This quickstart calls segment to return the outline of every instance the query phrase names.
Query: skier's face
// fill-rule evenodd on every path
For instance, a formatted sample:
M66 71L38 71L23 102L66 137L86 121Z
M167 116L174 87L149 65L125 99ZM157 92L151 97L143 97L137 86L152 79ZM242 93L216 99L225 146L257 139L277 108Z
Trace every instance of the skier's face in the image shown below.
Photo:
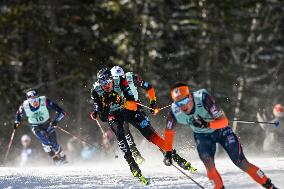
M32 107L37 108L39 105L39 97L38 99L35 95L34 97L30 97L28 100L31 106L34 106Z
M101 85L103 90L106 92L111 92L113 89L113 81L110 82L104 85Z
M184 113L189 114L191 111L193 107L193 102L192 97L190 94L189 96L178 101L176 103L178 106Z

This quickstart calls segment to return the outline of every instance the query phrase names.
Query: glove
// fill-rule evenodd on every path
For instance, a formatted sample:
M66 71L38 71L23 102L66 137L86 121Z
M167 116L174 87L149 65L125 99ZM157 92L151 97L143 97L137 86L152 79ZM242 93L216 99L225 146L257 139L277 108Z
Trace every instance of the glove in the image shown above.
M133 101L125 101L123 105L124 108L129 110L136 111L137 109L137 102Z
M109 125L111 125L115 123L116 119L114 115L110 114L109 116L108 114L108 121Z
M151 108L150 112L154 115L156 115L159 111L159 109L157 105L155 100L154 100L150 102L150 108Z
M192 122L195 127L204 128L208 128L209 127L209 123L205 121L202 117L198 115L198 116L193 118Z
M55 120L51 122L51 126L55 128L57 127L57 121Z
M20 123L19 122L15 122L14 125L14 129L16 129L20 127Z
M172 151L167 151L164 156L164 160L163 161L166 166L168 166L172 165Z
M96 111L94 111L89 114L89 115L92 120L96 120L98 116L98 112Z

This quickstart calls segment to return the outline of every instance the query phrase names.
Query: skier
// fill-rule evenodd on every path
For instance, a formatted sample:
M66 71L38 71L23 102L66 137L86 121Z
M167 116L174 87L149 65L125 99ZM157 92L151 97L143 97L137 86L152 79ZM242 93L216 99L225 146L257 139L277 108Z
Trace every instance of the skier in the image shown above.
M20 161L19 166L24 167L22 166L27 166L31 164L31 160L34 160L35 153L33 148L31 148L31 137L28 135L26 134L22 136L21 139L22 148L20 156Z
M164 134L172 136L170 137L164 136L169 139L167 142L169 146L172 146L174 137L174 132L173 128L179 123L186 125L192 128L197 147L197 150L200 158L206 167L209 180L213 180L216 189L223 189L224 187L222 179L216 168L215 169L214 157L216 149L216 143L220 143L223 148L224 148L235 165L239 167L242 170L248 173L253 179L264 187L270 189L276 189L276 187L272 184L270 179L256 166L248 162L244 154L240 143L237 137L228 124L228 119L222 110L217 106L213 97L208 93L206 89L202 89L191 93L191 91L187 84L179 82L173 85L170 90L172 100L174 101L171 106L171 110L168 115L167 120L166 129L169 131ZM164 163L169 166L172 162L171 158L172 151L170 150L165 153Z
M55 129L59 121L65 116L65 112L55 103L51 101L51 100L44 96L38 96L38 92L33 89L28 91L27 91L26 95L27 99L22 104L19 108L16 114L16 119L14 125L14 130L20 127L20 123L24 116L27 116L30 127L33 133L40 141L45 152L52 158L55 165L59 165L67 163L66 156L63 151L61 146L58 144L56 136ZM50 108L58 113L56 117L52 122L49 113Z
M150 112L155 115L158 110L158 107L156 103L156 97L154 87L153 87L147 82L142 79L142 77L132 72L128 72L125 74L123 69L119 66L115 66L111 69L111 73L113 77L114 81L114 88L119 88L119 85L120 77L126 78L126 79L133 94L136 102L140 102L138 95L137 86L142 88L147 91L148 96L150 100L150 108L151 108ZM135 161L139 164L141 164L144 160L137 148L132 135L130 132L129 128L129 124L128 122L124 122L124 130L127 141L133 156L134 156Z
M102 121L108 123L112 130L116 135L119 147L125 155L124 156L130 167L130 169L134 177L143 178L141 171L138 165L135 161L133 157L125 136L123 125L125 121L132 124L135 128L136 127L145 138L166 152L167 146L165 146L165 142L152 127L149 119L144 112L142 108L137 106L137 104L126 79L120 76L119 87L114 88L114 83L110 69L104 68L98 71L97 77L98 81L94 83L92 89L91 96L94 102L94 110L91 114L91 118L95 119L99 116ZM175 153L173 153L173 159L178 162L181 167L188 170L194 170L195 168L191 167L190 163L185 160Z
M276 104L273 109L273 111L274 119L270 122L274 122L279 121L280 125L279 127L274 127L270 125L262 124L260 124L261 128L265 131L265 138L263 144L263 151L266 153L271 154L271 152L279 154L279 153L283 153L284 147L284 143L282 142L284 137L284 125L283 127L284 119L284 106L280 104ZM257 116L257 118L259 122L263 122L268 121L268 120L267 116L263 113L264 114L260 114L258 111Z

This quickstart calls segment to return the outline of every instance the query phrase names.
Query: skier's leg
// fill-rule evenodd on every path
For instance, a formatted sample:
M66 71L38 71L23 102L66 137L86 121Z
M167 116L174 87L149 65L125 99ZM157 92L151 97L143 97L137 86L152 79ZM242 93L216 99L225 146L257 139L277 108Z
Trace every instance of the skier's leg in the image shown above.
M52 151L52 147L46 135L46 131L39 128L39 126L32 126L31 129L32 133L39 139L42 145L43 149L45 152L50 153Z
M230 157L234 164L247 173L258 183L262 185L267 188L273 187L273 185L268 177L264 174L262 170L261 170L256 166L247 161L245 157L243 152L242 147L237 137L229 126L228 128L225 128L220 131L222 135L220 135L220 143L224 148Z
M135 126L146 139L154 144L159 147L160 150L166 151L165 148L165 140L161 138L151 125L151 124L149 119L143 111L142 109L137 111L136 112L133 116L133 114L130 114L128 115L129 121L133 126ZM173 150L172 157L175 162L182 168L186 170L190 170L192 172L196 172L197 169L191 166L191 163L186 160L180 156L176 153L176 150Z
M132 111L128 111L126 115L127 118L129 123L131 123L134 127L138 129L143 136L149 141L156 145L157 146L161 149L164 150L165 147L164 146L165 142L154 129L151 125L149 118L146 115L141 108L138 110L134 112Z
M137 177L141 176L141 171L139 168L139 167L133 158L128 144L126 139L123 127L123 121L118 120L114 118L108 122L112 130L116 136L117 137L118 145L121 151L125 154L124 157L128 163L130 167L131 173L132 171L133 176Z
M123 126L126 139L127 139L128 144L130 148L132 147L136 147L136 145L134 141L134 139L131 133L130 132L129 128L129 124L128 122L124 122Z
M52 148L57 155L61 150L61 148L57 141L57 137L55 131L55 129L50 125L49 125L46 131L48 139Z
M138 164L141 164L144 160L144 159L141 154L137 148L135 143L134 140L134 139L129 129L129 124L128 122L124 122L123 127L124 127L124 131L126 139L132 153L133 157Z
M207 171L207 175L209 179L213 181L215 185L214 189L220 189L224 188L222 179L220 175L215 166L214 158L216 150L216 142L215 142L211 139L211 135L214 135L212 134L202 134L194 133L194 137L196 142L197 148L198 153L200 158L205 166Z
M57 139L56 133L54 128L50 124L47 129L47 135L49 142L52 147L53 152L54 150L54 154L55 156L53 158L55 164L57 165L61 165L67 163L66 158L66 156L64 152L63 151L62 147L58 144Z

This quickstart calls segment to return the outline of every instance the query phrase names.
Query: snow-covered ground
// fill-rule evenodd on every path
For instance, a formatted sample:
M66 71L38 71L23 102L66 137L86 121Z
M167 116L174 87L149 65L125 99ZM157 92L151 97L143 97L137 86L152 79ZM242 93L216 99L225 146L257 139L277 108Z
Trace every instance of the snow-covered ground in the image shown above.
M28 189L37 188L60 189L99 188L158 188L190 188L194 189L198 188L194 183L173 167L167 167L163 165L159 158L152 158L156 160L154 161L150 158L142 165L140 167L145 177L150 179L150 185L144 186L134 178L133 178L125 161L121 157L108 162L93 162L92 164L84 165L72 165L61 167L34 167L24 168L0 167L0 189L20 189L24 188ZM255 189L262 188L257 184L246 174L242 172L227 158L221 159L217 157L216 165L222 176L227 189ZM248 158L251 162L259 166L272 180L279 188L284 188L284 158ZM202 163L199 160L195 160L191 162L199 169L198 173L193 175L189 173L189 175L206 188L212 188L212 184L208 180Z

